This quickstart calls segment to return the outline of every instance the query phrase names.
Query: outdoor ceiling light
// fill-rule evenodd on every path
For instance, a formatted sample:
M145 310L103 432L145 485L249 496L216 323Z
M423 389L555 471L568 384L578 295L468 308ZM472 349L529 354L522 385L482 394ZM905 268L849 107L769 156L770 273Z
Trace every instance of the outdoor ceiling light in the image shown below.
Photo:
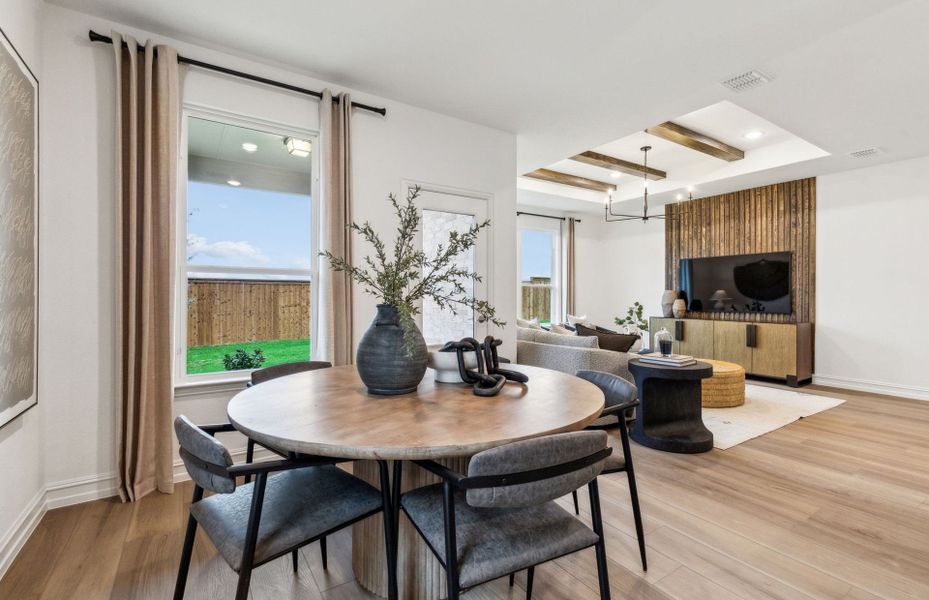
M764 134L764 132L760 130L751 130L743 135L744 138L750 140L755 140L761 138Z
M241 182L237 180L233 179L229 179L228 181L227 179L227 184L234 187L237 187L241 185Z
M311 149L311 145L310 141L289 137L284 138L284 143L288 151L291 155L303 158L309 156Z
M258 148L257 144L249 142L246 142L241 144L242 149L247 152L252 153L257 152Z

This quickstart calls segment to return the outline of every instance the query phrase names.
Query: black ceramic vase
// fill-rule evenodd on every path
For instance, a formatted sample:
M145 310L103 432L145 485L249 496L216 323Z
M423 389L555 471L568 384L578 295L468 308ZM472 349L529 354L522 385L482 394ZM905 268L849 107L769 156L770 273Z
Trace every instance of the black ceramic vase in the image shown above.
M395 305L379 304L373 322L360 341L356 353L356 366L360 377L370 394L391 395L408 393L415 390L424 377L428 360L428 350L421 333L414 323L410 323L415 329L416 341L411 353L404 348L404 330L400 322L400 317Z

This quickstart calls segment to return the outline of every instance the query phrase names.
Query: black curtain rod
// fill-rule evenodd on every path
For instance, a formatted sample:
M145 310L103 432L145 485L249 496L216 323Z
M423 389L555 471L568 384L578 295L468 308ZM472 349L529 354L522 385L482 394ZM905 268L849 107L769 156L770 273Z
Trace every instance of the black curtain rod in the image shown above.
M535 213L526 212L522 212L518 211L517 216L523 215L539 217L544 218L554 219L564 221L568 218L565 217L558 217L554 216ZM575 223L580 223L582 219L575 219Z
M178 55L178 62L240 78L299 93L321 99L323 94L318 91L308 89L239 71ZM352 107L373 112L386 117L386 108L373 106L352 101ZM113 43L112 38L90 30L89 39L93 42ZM138 50L143 51L145 46L139 45ZM333 101L338 102L339 98L333 95ZM123 40L122 47L128 47L127 43Z

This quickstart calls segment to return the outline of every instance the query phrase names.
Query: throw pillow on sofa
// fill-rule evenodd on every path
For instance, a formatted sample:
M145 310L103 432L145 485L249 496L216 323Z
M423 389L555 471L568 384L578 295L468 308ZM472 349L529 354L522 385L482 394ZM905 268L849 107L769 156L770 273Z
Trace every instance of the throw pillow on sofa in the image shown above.
M588 327L593 327L593 324L589 320L586 315L579 316L568 314L566 316L567 322L569 325L576 326L577 324L581 324Z
M578 336L594 336L598 338L600 348L621 352L627 352L635 343L640 338L635 335L631 335L615 333L603 333L593 328L587 327L579 323L576 326Z
M525 328L541 330L542 328L537 318L532 319L528 320L517 318L517 326Z
M568 335L573 336L577 335L575 331L570 330L560 324L552 323L550 326L550 332L561 335Z
M522 341L552 345L599 349L599 340L594 337L586 337L561 335L542 330L526 328L517 328L517 340Z

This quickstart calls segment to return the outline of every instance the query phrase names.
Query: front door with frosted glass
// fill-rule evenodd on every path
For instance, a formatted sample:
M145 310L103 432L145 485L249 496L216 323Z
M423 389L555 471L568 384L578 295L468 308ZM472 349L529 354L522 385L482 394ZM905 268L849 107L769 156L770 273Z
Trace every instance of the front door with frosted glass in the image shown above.
M446 246L450 231L463 232L486 219L488 214L487 198L469 194L424 187L416 204L421 212L422 220L418 242L429 257L435 256L440 245ZM441 345L448 341L471 337L481 339L488 333L486 324L478 323L473 311L469 308L458 305L453 308L440 308L433 300L424 299L419 323L427 345ZM482 282L467 281L463 283L466 289L477 298L486 299L491 275L487 258L488 230L481 231L477 246L458 256L457 266L476 272L482 276Z

